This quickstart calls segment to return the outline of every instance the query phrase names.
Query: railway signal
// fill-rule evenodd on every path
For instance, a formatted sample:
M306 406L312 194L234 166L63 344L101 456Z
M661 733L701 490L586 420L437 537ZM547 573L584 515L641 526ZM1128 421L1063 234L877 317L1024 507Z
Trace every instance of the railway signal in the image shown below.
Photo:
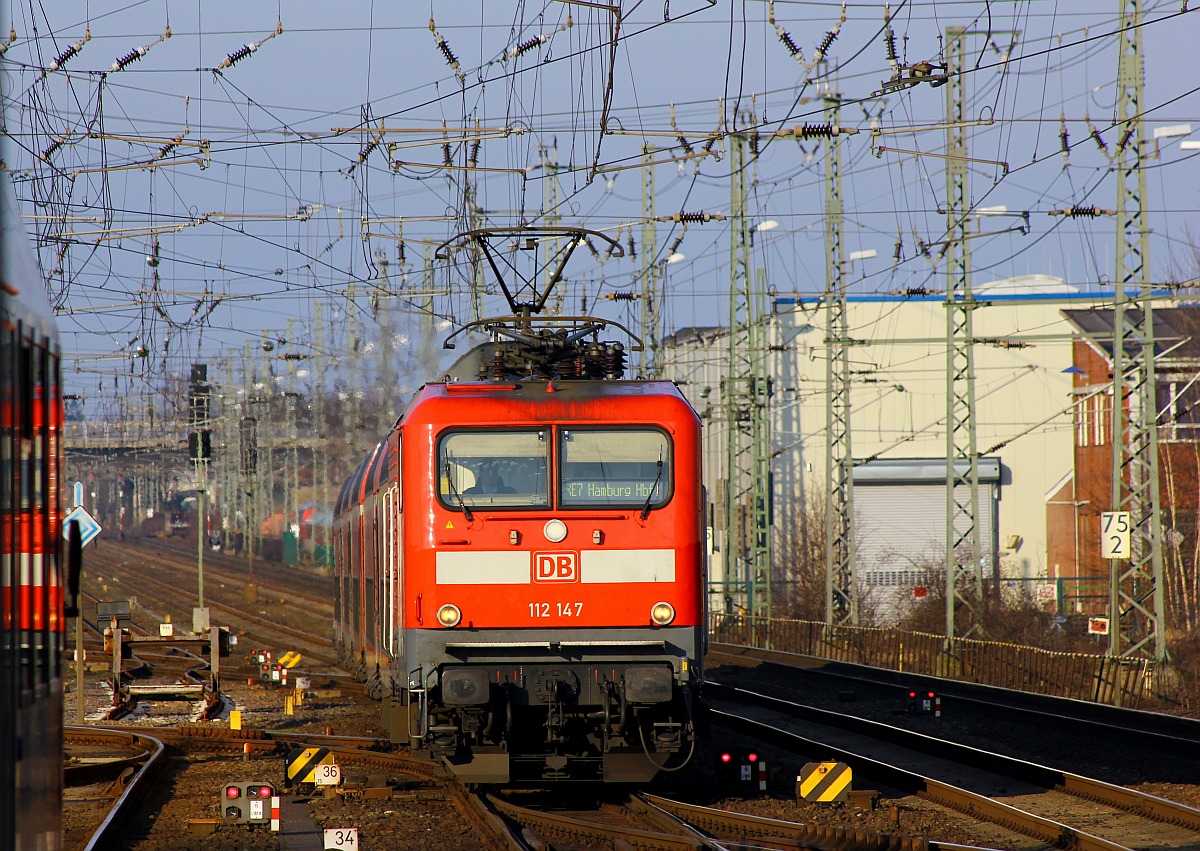
M271 824L273 820L272 810L277 810L277 792L272 784L263 781L227 783L222 789L220 821L224 824Z
M756 788L760 791L766 791L766 763L756 751L730 750L721 752L717 758L716 771L718 782L728 786L737 786L747 789Z
M191 365L191 372L189 390L189 418L190 424L188 457L195 460L208 460L212 458L210 422L210 405L211 391L207 376L207 364L197 363Z
M923 690L911 689L907 692L906 705L906 711L911 714L924 714L941 717L941 697L933 690Z

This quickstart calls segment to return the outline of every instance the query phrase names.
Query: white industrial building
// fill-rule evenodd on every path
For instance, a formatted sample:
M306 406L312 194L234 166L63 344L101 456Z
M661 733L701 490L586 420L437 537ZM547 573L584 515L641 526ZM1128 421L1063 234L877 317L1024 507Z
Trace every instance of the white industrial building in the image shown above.
M857 579L860 590L885 620L897 601L911 597L927 567L944 564L947 385L946 306L942 295L902 296L850 296L847 308L851 353L851 391ZM1072 467L1072 328L1060 311L1111 302L1111 293L1083 293L1049 276L1031 275L976 286L973 292L980 305L974 312L977 444L980 460L979 522L988 575L994 558L1011 588L1047 576L1046 496ZM769 368L773 389L771 409L774 558L773 577L787 578L789 540L804 533L823 539L824 529L802 530L804 500L822 499L825 491L826 345L825 308L819 299L776 299L769 320ZM718 480L725 476L724 376L729 362L728 336L723 328L688 328L671 335L660 349L666 377L676 380L705 420L705 479L711 499L722 491ZM722 554L713 548L709 573L719 586L726 578Z

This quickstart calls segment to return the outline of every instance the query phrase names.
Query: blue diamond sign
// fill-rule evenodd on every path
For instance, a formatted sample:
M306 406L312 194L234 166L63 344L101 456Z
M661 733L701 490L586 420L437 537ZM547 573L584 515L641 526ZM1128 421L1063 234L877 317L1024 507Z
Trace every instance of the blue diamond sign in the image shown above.
M86 545L97 537L103 528L82 505L78 505L66 515L63 521L63 536L67 537L69 523L76 520L79 524L82 544Z

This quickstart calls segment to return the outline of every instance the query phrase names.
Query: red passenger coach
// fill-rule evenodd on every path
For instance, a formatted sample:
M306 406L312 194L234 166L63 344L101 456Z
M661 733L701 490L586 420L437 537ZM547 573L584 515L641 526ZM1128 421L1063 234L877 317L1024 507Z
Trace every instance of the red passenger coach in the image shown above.
M343 658L383 701L393 738L434 759L441 759L468 782L490 783L574 780L641 782L691 757L705 637L705 561L699 418L672 383L618 379L623 359L619 344L594 343L570 363L575 377L500 378L427 384L416 394L393 429L345 484L336 508L337 638ZM482 371L499 362L503 344L478 353Z
M0 249L0 849L53 849L61 847L64 605L67 554L62 535L60 347L43 281L23 229L7 173L0 174L0 222L4 228ZM73 549L72 586L78 588L78 546Z

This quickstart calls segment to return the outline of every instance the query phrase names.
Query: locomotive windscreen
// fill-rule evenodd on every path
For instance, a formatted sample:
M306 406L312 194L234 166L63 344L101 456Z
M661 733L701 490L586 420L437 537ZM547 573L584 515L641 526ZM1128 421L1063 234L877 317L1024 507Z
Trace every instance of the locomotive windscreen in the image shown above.
M446 504L455 508L460 498L468 507L485 506L529 507L549 505L548 461L549 440L545 431L474 430L451 432L441 437L439 452L440 495Z

